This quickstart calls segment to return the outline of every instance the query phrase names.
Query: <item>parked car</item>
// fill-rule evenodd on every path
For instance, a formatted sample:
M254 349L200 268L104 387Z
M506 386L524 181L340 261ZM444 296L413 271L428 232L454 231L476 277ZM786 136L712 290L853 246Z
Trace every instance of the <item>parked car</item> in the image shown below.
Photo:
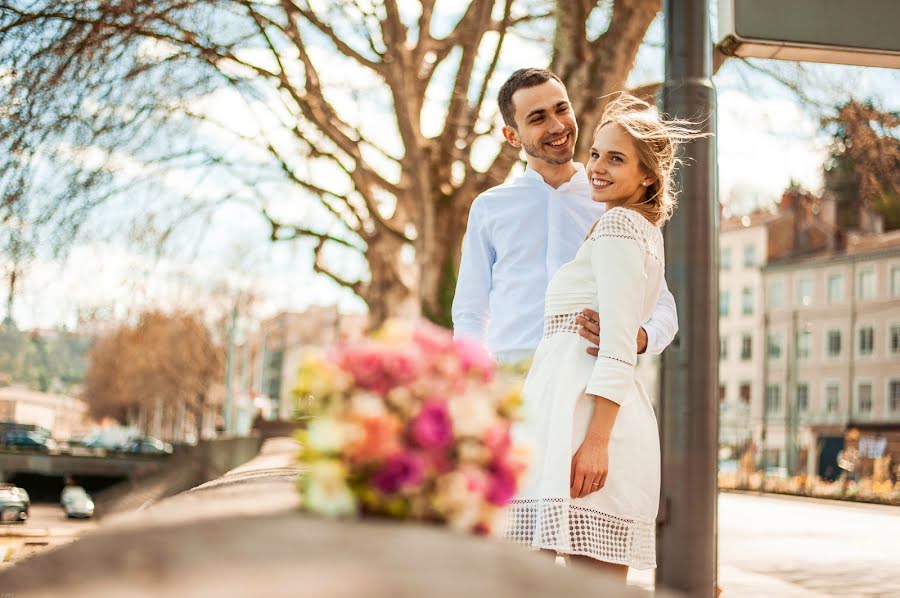
M64 486L61 496L61 504L65 513L68 518L89 518L94 516L94 504L91 498L82 486Z
M20 493L11 488L0 488L0 521L5 523L9 522L16 523L24 523L28 517L28 509Z
M36 432L11 432L6 434L4 441L5 446L20 448L49 452L57 449L57 444L53 439Z
M132 439L123 446L123 451L127 452L143 454L154 454L158 455L165 454L173 454L173 448L171 444L164 442L157 438L150 436L140 436Z
M26 514L28 514L30 510L30 497L27 491L23 488L19 487L14 484L8 483L0 483L0 491L6 491L8 490L18 494L25 506Z

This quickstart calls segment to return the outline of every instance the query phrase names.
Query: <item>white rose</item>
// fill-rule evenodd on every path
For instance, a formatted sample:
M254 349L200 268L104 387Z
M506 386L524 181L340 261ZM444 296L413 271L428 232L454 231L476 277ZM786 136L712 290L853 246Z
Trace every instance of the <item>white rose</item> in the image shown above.
M449 410L453 425L455 436L463 436L482 437L488 428L495 423L497 415L488 397L484 396L479 393L473 393L455 397L449 402Z

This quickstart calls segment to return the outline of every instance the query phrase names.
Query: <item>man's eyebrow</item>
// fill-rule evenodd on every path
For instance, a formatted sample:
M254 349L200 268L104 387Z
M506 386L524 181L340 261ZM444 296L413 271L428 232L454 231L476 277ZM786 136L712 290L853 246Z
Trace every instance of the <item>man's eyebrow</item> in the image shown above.
M538 108L531 111L526 115L526 119L530 118L536 115L545 113L548 110L544 108ZM569 105L569 101L563 100L555 104L554 108L558 108L562 106L566 106Z

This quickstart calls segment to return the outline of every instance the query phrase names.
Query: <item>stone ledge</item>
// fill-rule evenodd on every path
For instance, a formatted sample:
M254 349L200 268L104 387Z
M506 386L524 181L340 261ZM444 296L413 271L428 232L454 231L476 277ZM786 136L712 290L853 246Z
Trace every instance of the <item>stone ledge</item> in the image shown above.
M98 530L69 545L22 562L0 574L0 590L20 596L83 598L100 596L137 597L176 596L342 598L478 597L505 598L567 596L649 596L645 591L620 585L589 569L555 567L550 559L501 542L455 534L438 527L377 521L337 522L306 516L297 510L295 443L287 438L267 441L258 457L218 479L155 504L141 511L110 518Z

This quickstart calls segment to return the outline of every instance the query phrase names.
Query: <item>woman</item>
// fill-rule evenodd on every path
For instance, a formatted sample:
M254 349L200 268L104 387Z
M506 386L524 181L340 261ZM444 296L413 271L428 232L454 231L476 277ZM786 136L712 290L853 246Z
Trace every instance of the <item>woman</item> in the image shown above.
M662 122L649 113L650 105L623 94L609 103L596 129L587 168L593 200L608 206L573 260L562 267L552 279L546 294L544 336L537 350L524 387L525 421L516 433L533 447L535 460L519 494L510 506L506 534L510 540L586 560L625 577L628 567L655 568L655 528L660 486L660 455L657 423L651 402L634 375L637 329L649 318L656 304L664 275L663 241L660 228L674 210L673 174L678 144L699 135L685 122ZM575 318L588 306L600 313L601 333L598 358L586 354L587 341L579 335Z

